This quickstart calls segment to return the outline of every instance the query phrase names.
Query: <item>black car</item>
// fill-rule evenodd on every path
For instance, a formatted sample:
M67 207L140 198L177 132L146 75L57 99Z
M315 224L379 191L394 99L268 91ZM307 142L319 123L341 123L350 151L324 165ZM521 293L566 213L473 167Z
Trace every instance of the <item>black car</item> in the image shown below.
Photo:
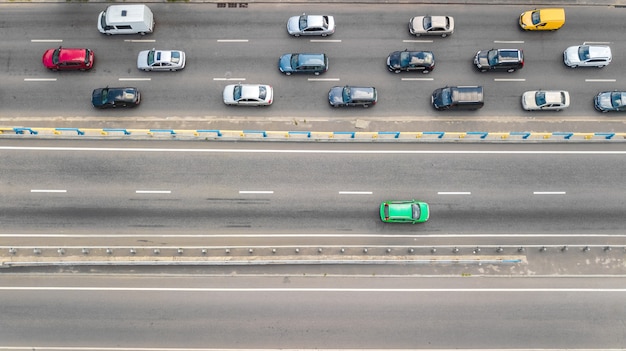
M103 88L94 89L92 93L92 103L94 107L99 108L133 107L137 106L140 102L140 93L136 88L130 87L111 88L107 87Z
M431 100L433 107L437 110L459 109L470 110L475 110L483 107L484 103L482 86L451 86L453 87L446 86L446 87L437 89L432 93Z
M387 66L390 72L400 73L402 71L420 71L423 73L429 73L435 68L435 61L434 54L429 51L408 51L408 49L403 51L395 51L390 54L387 59Z
M493 49L489 50L482 50L477 52L474 58L474 64L478 70L482 72L491 71L505 71L510 73L522 68L524 65L523 51L518 49Z
M332 107L355 106L360 106L366 108L377 103L377 90L373 87L365 87L349 86L345 86L336 86L330 89L329 94L329 102Z
M594 105L595 109L601 112L626 112L626 91L605 91L597 94L594 100Z

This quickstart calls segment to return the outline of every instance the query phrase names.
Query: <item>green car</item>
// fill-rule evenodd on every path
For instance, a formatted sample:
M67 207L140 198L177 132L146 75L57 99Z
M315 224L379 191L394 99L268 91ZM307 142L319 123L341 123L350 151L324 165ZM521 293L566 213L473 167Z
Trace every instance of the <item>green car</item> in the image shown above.
M392 223L413 223L411 224L426 222L429 217L429 206L427 203L414 200L403 200L399 201L385 201L380 204L380 217L383 222Z

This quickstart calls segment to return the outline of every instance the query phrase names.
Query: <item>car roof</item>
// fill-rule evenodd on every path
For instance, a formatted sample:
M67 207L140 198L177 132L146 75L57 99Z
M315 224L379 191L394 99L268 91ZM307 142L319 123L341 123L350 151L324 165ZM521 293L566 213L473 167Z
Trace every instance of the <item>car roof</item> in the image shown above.
M309 65L313 64L318 65L324 65L325 63L325 54L300 53L298 57L299 63L303 65Z
M562 103L562 91L545 91L544 90L546 103L551 104L558 104Z
M61 49L59 53L59 61L84 61L84 60L86 56L86 49L72 48L59 48Z
M307 15L307 26L310 27L323 27L324 25L324 16L320 15Z
M350 94L353 99L370 99L374 98L374 88L372 87L362 87L348 86L349 89L350 87Z
M439 28L445 28L447 24L447 21L446 16L429 16L431 19L432 27Z
M589 49L589 53L591 57L597 57L595 58L602 57L610 57L611 55L611 50L609 46L592 45L588 45Z
M389 218L391 219L404 218L408 218L412 219L413 212L412 209L412 202L388 202L389 214Z
M241 84L241 98L244 99L258 99L259 97L260 85L256 84Z

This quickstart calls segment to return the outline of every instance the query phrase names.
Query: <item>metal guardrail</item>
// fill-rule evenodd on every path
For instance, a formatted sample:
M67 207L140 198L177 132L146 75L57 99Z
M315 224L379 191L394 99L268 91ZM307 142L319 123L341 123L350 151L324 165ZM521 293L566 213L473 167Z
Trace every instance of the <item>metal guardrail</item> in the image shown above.
M626 141L626 133L606 132L487 132L478 131L458 132L444 132L434 131L412 132L387 131L373 132L339 131L276 131L254 130L223 130L201 129L196 130L170 129L84 128L48 128L26 127L0 127L0 137L86 138L119 138L123 139L144 138L150 138L224 140L251 140L324 141L473 141Z

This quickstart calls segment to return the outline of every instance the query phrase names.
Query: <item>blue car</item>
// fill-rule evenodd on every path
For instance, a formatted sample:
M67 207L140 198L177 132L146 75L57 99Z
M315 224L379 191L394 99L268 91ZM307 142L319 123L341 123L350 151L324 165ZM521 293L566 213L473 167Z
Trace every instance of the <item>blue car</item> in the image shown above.
M280 57L278 64L279 70L287 75L291 75L293 73L305 73L318 75L328 70L328 58L326 54L320 53L292 53L288 54L285 54Z

